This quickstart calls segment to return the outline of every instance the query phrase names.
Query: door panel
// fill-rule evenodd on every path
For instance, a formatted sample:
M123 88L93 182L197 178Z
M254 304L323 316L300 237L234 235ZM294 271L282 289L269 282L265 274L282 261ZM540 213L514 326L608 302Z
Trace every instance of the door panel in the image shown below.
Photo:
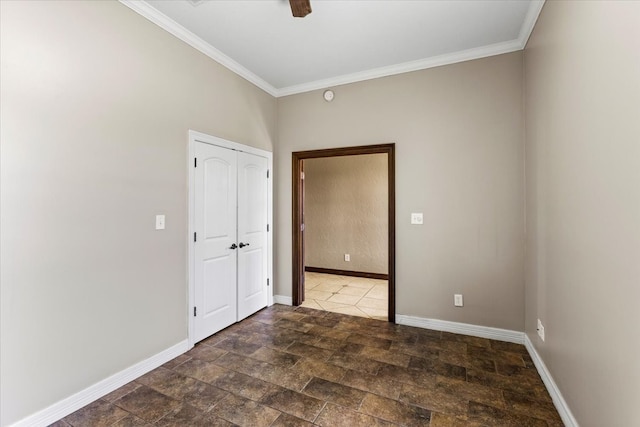
M197 310L194 325L195 341L199 341L234 323L237 319L236 280L237 250L231 248L236 242L236 221L237 165L236 152L204 143L196 143L196 156L198 160L198 166L195 170L195 229L198 234L195 244L195 298Z
M230 194L230 190L233 190L233 184L231 181L234 167L229 163L216 158L204 159L204 167L203 171L205 175L204 183L205 213L205 237L209 239L225 237L236 238L229 234L232 230L235 234L235 228L228 222L234 218L229 216L230 211L235 208L235 195Z
M235 269L231 269L230 263L227 256L205 260L203 268L203 282L213 286L204 286L204 300L202 303L203 315L205 319L209 318L218 314L222 311L232 309L235 304L235 289L228 286L215 286L216 283L221 284L235 282Z
M266 232L268 214L267 195L268 186L267 171L268 163L266 158L242 152L238 152L238 240L239 244L238 253L238 321L254 313L267 305L268 300L267 295L268 289L266 281L267 277L267 230Z
M259 248L245 251L241 255L243 267L243 272L238 274L245 274L247 279L246 284L245 297L251 298L257 296L258 293L262 292L264 287L262 274L262 264L264 257L263 249Z

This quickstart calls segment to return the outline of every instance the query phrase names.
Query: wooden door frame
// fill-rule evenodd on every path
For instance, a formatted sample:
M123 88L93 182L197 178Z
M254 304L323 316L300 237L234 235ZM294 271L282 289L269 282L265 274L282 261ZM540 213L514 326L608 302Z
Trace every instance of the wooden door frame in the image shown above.
M300 280L304 267L304 260L300 256L303 244L301 231L303 210L302 201L302 190L303 186L301 174L303 160L307 159L372 154L387 154L388 168L388 318L389 322L395 322L395 143L374 145L325 149L296 152L292 152L292 234L293 238L292 253L293 275L292 280L292 302L295 307L303 302L304 293L303 284Z

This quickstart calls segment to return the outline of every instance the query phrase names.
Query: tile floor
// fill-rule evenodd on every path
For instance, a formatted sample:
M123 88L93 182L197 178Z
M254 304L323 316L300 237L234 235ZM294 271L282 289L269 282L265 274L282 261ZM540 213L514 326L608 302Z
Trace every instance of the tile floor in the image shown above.
M343 314L388 321L388 281L356 277L344 276L309 272L305 272L305 300L301 306Z
M519 426L563 426L551 400L524 347L520 345L399 325L308 308L274 305L204 340L188 352L57 422L54 427L81 426L297 426Z

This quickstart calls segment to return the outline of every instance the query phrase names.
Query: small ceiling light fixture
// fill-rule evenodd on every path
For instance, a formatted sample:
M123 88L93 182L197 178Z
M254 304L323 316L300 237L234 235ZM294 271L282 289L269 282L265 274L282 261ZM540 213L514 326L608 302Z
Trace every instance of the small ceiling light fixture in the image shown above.
M323 97L325 101L330 102L334 99L334 92L331 90L327 90L323 92Z

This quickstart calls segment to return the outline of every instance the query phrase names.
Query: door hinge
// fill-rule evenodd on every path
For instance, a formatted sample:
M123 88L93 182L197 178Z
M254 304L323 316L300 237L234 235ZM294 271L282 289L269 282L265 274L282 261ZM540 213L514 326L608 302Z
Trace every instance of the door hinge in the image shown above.
M197 307L194 306L193 310L193 314L195 318L197 315Z
M197 158L194 158L194 167L197 167Z
M267 178L269 178L269 172L271 171L267 170Z
M198 241L197 240L197 234L198 233L194 232L194 242Z
M304 231L305 229L305 224L301 224L301 231Z
M269 232L269 228L270 228L268 223L267 226L267 232Z
M305 178L305 173L303 172L301 172L301 179L304 180Z
M269 288L270 284L270 280L268 277L267 281L267 285Z

